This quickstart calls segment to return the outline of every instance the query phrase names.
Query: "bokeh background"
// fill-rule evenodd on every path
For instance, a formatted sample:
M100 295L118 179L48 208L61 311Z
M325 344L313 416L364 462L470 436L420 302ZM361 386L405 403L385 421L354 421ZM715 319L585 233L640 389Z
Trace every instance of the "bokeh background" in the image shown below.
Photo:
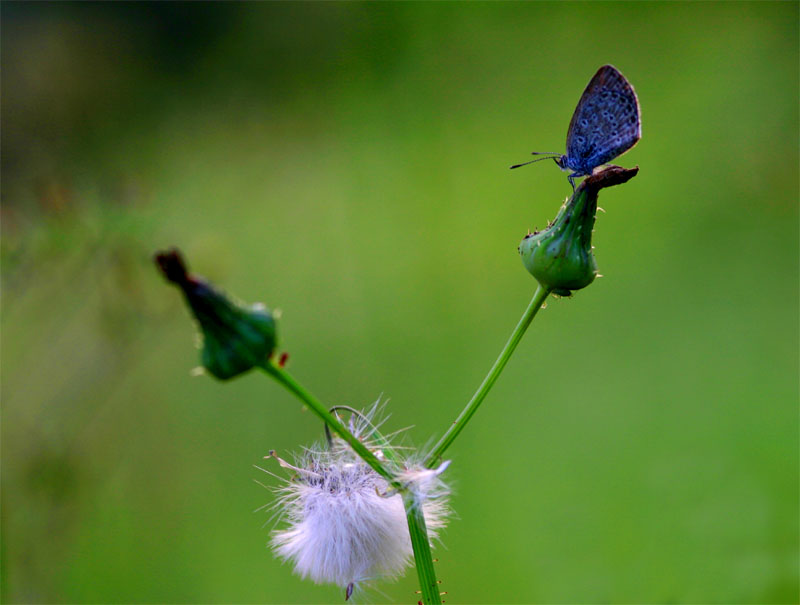
M178 244L196 270L245 301L261 301L283 311L279 332L293 373L327 403L361 406L388 397L391 430L408 427L407 441L424 446L441 434L481 381L535 289L515 250L526 229L546 225L570 190L565 175L549 162L509 172L533 150L563 150L567 125L583 88L600 65L612 62L635 84L643 111L643 140L618 162L642 170L629 184L602 192L594 242L602 278L570 299L550 300L473 422L449 452L456 517L435 552L448 603L797 603L798 587L798 3L392 3L120 4L2 2L2 598L4 602L342 602L342 589L302 582L268 552L268 513L252 511L273 500L274 479L253 468L271 448L287 454L322 438L322 425L276 384L256 372L227 383L189 375L198 362L194 331L177 290L166 285L151 263L154 250ZM396 583L378 582L361 600L416 603L416 576L411 570Z

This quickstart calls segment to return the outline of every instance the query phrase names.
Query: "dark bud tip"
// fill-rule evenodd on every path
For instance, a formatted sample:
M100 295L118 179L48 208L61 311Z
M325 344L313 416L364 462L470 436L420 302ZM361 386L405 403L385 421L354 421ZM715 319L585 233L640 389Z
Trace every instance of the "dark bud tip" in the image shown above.
M177 248L170 248L169 250L157 253L155 256L156 263L162 273L168 281L178 284L185 284L188 280L188 271L184 260L180 252Z
M345 601L348 601L352 595L354 588L354 582L353 584L352 582L347 585L345 595Z
M616 165L611 165L604 169L594 173L586 178L581 185L588 190L592 190L597 192L601 189L622 184L636 176L639 170L638 166L631 169L627 169Z
M282 368L285 367L286 364L289 358L289 353L285 352L281 354L281 355L278 362L278 366Z

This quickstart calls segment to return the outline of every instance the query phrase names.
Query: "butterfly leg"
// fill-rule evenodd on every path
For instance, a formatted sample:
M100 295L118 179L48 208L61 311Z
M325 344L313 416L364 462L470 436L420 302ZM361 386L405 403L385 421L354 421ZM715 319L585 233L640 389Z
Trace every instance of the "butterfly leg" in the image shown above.
M580 177L582 175L576 172L571 174L567 177L572 187L574 192L576 188L575 183L575 179Z

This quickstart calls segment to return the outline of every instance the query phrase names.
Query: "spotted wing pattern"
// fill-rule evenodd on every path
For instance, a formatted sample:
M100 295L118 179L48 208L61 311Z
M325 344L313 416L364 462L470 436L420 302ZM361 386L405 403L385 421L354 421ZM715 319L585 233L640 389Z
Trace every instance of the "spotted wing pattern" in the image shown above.
M565 166L576 172L575 176L590 175L595 167L601 166L634 146L641 137L640 109L637 96L632 86L618 70L610 65L605 65L598 70L589 83L578 103L569 126L567 137L567 149Z

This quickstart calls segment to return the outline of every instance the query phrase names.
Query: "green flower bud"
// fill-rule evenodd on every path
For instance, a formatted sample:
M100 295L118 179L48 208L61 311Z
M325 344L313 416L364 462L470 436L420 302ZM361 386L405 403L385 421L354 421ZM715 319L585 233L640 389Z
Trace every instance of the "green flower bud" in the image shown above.
M567 296L573 291L586 287L595 279L597 272L596 262L591 250L591 233L595 218L596 198L591 203L585 189L575 195L561 209L555 220L543 231L527 235L520 244L519 249L524 265L542 286L549 288L556 294Z
M245 306L233 302L203 279L189 274L180 252L176 248L156 255L155 260L166 279L181 288L192 313L196 319L203 335L202 364L215 377L222 380L230 379L257 366L262 366L273 353L276 343L276 325L273 315L261 304Z
M638 168L626 170L616 166L612 166L585 179L569 199L561 208L557 216L545 230L526 235L518 249L526 268L542 286L559 295L568 296L574 291L588 286L598 274L591 241L597 207L598 193L600 189L627 181L638 173Z

